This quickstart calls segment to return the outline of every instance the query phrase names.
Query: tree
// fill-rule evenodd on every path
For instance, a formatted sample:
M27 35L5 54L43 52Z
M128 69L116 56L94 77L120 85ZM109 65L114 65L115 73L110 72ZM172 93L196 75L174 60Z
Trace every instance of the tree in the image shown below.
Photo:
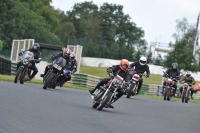
M3 43L0 39L0 50L4 49L3 48Z
M28 8L27 3L21 2L18 0L17 1L13 0L3 0L0 4L0 28L2 32L1 31L0 37L4 43L4 47L6 48L10 48L12 43L12 40L15 39L34 38L36 42L40 42L54 44L60 45L61 43L59 38L53 33L49 30L51 28L46 22L44 18Z
M123 6L114 4L104 3L100 8L100 14L101 24L100 22L103 40L104 38L109 46L114 45L118 46L117 50L112 48L112 52L114 49L116 54L115 59L119 59L121 58L123 54L125 55L129 54L128 58L126 59L133 60L138 60L138 58L142 55L146 54L147 44L145 40L143 39L144 35L144 31L140 28L136 26L135 22L131 22L131 18L128 14L124 14L123 11ZM128 54L122 52L124 50L129 53L126 53Z
M168 67L168 68L172 66L170 65L174 62L178 63L178 67L179 69L188 70L193 72L197 72L198 70L198 66L195 59L192 54L192 51L190 50L188 50L187 43L188 45L187 40L183 39L182 40L177 42L174 47L174 50L166 56L166 59L164 61L164 67Z
M68 42L67 43L68 39L72 39L75 38L75 29L73 23L69 22L65 22L67 23L63 23L58 26L55 31L55 33L60 39L62 43L62 45L63 43L65 47L66 46Z
M157 65L163 65L163 60L161 54L158 54L154 61L154 64Z
M153 59L151 50L150 48L147 54L147 63L149 64L153 63Z
M59 23L57 11L53 9L55 8L51 6L51 4L52 0L18 0L21 2L25 3L29 9L30 10L34 12L39 16L41 16L45 19L46 23L50 26L51 30L52 32Z
M176 23L176 33L173 34L173 36L176 41L177 42L183 40L181 39L185 39L187 41L187 45L189 49L189 50L193 50L194 46L195 36L195 29L193 25L189 24L186 18L184 18L180 20L178 18L176 21L177 25Z
M67 11L67 15L69 16L70 23L71 21L73 23L75 28L77 32L76 33L76 37L78 38L87 37L93 40L93 41L98 39L101 33L99 30L99 21L98 10L98 6L96 5L92 2L83 2L81 3L75 3L75 5L73 7L72 11Z

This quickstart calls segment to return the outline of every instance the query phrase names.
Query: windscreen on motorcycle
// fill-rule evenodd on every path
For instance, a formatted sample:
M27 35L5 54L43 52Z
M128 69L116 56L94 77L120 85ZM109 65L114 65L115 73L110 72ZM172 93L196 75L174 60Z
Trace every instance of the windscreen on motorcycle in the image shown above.
M22 59L33 60L34 60L34 54L33 53L29 51L26 51L22 53Z
M56 58L53 62L53 66L59 70L61 70L64 66L65 68L66 62L66 61L63 57L60 57Z

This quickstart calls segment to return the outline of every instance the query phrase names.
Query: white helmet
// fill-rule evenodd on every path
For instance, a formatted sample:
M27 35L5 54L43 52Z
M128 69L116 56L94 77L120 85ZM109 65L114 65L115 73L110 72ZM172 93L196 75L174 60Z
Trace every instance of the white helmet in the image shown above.
M147 61L147 58L143 56L142 56L139 61L140 65L145 65Z

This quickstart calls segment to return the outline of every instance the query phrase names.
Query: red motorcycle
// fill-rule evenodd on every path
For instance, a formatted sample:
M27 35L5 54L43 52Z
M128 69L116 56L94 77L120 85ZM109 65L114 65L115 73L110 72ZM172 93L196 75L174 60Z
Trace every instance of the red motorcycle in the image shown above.
M177 79L175 78L171 78L167 73L163 71L163 72L165 76L163 77L167 77L166 78L165 82L166 80L166 85L163 90L164 100L166 100L170 101L172 95L173 95L175 88L173 86L177 81Z

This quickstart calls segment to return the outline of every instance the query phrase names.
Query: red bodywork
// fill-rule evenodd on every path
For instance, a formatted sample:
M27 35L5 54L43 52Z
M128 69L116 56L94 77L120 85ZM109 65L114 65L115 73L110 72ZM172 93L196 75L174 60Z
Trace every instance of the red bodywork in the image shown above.
M167 79L166 83L169 85L171 85L173 81L171 80L173 79Z

